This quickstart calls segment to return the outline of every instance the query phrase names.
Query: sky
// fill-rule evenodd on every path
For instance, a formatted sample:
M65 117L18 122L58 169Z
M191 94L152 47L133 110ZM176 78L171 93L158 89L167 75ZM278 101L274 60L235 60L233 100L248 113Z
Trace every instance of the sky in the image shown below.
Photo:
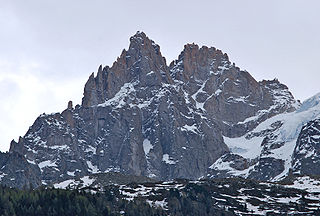
M96 72L99 65L112 65L123 49L128 49L129 38L138 31L143 31L161 47L161 52L166 58L168 64L178 56L186 43L195 43L199 45L213 46L227 53L231 61L244 70L248 71L257 80L278 78L281 82L287 85L296 99L304 100L320 91L318 83L320 76L318 64L320 55L320 30L319 26L320 14L320 1L316 0L204 0L191 1L187 0L163 1L145 0L120 0L116 1L102 0L46 0L0 0L0 151L9 151L10 141L24 135L39 115L43 113L62 112L67 106L67 101L72 100L74 104L80 104L85 83L91 72Z

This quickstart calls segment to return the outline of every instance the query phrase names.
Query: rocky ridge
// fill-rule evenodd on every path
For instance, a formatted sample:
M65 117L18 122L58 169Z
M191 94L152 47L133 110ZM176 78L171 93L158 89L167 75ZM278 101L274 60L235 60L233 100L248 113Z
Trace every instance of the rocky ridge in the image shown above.
M18 142L12 141L8 155L17 154L24 158L36 178L28 181L35 186L45 185L93 174L113 171L129 174L146 176L160 180L179 178L196 179L207 176L211 177L226 176L242 174L231 172L218 165L226 162L234 169L250 173L245 176L263 179L273 179L280 173L286 173L287 169L278 158L263 157L278 144L268 144L268 140L276 137L271 134L281 128L281 122L272 122L270 128L258 131L261 124L282 115L289 115L299 108L299 104L293 97L287 87L276 80L258 82L246 71L242 70L229 60L228 55L215 48L201 47L195 44L187 44L177 59L168 66L160 51L160 47L142 32L137 32L130 40L129 50L123 50L120 56L111 67L100 66L96 75L91 74L85 86L82 104L74 107L69 103L68 108L61 113L40 115L25 135ZM229 143L235 139L241 139L245 136L264 140L266 150L247 155L235 154L237 146ZM4 175L2 182L10 186L18 186L14 181L7 181L14 176L1 169L0 172ZM278 164L278 173L271 173L264 164Z
M293 112L280 114L268 119L260 124L253 130L240 137L234 138L224 137L224 141L228 146L231 152L218 159L211 167L211 173L207 176L214 177L222 177L239 176L262 180L277 181L282 179L291 173L306 175L320 175L316 165L319 163L319 144L318 140L319 132L320 104L320 100L319 93L313 97L303 102L299 108Z

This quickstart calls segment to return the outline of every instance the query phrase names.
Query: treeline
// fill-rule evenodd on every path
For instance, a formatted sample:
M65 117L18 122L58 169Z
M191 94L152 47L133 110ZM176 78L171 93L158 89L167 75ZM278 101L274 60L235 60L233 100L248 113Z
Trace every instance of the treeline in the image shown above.
M152 208L145 202L141 201L135 201L129 202L120 198L119 191L115 188L109 187L111 188L106 189L104 193L99 193L93 194L88 192L76 190L48 189L42 188L34 190L28 189L21 190L0 186L0 215L11 216L26 216L30 215L45 216L53 216L57 215L61 216L65 215L76 216L121 215L165 215L164 210Z

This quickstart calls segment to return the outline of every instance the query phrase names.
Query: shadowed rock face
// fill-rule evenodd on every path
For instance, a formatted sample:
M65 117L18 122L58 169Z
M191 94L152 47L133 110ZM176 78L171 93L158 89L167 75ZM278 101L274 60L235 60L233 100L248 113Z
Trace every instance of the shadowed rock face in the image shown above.
M320 175L320 168L319 170L320 162L320 119L315 119L315 120L308 122L302 129L297 140L297 144L294 151L293 158L293 172L298 174L307 175Z
M151 40L142 32L138 32L137 34L130 38L130 45L128 50L123 50L120 56L110 69L108 66L103 69L100 65L96 78L92 73L85 86L82 104L85 107L101 104L106 100L115 96L124 84L132 82L134 80L139 82L139 86L158 89L157 88L161 87L162 83L172 83L172 80L170 76L168 67L165 59L161 54L159 45L156 44ZM149 74L152 70L153 74Z
M20 188L25 187L37 187L41 185L40 171L37 165L31 164L27 161L25 157L19 154L14 152L15 153L0 153L0 158L1 174L0 176L1 180L1 184L10 187L16 187Z
M229 61L227 54L223 54L221 51L214 48L203 47L199 48L196 44L187 44L183 52L179 55L178 60L174 61L170 66L171 73L174 78L184 83L183 87L191 96L197 107L205 111L210 118L216 121L225 136L232 137L240 136L253 129L259 123L279 113L294 111L294 107L295 101L292 95L288 90L288 88L277 80L257 82L248 72L241 70ZM248 117L255 116L260 112L262 114L256 119L249 120Z
M186 45L176 61L167 66L165 59L161 54L160 47L151 40L142 32L137 32L130 40L129 49L123 51L112 67L99 67L97 75L92 74L85 85L82 103L74 108L70 102L67 109L61 113L40 116L30 128L24 137L11 145L10 152L17 152L39 167L41 181L45 184L99 172L118 171L128 174L141 175L164 180L176 178L184 178L195 179L207 175L208 167L229 150L225 144L222 135L232 137L243 135L264 120L279 113L293 111L295 102L287 87L275 80L258 82L247 72L241 70L229 61L228 56L215 48L199 47L194 44ZM239 159L238 166L244 161Z

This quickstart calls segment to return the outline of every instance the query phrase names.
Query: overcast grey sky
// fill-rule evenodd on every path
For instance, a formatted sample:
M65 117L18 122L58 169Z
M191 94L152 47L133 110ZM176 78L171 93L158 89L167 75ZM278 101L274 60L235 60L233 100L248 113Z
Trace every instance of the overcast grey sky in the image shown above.
M144 31L148 36L161 46L162 53L167 59L168 64L180 54L184 44L194 42L200 45L214 46L228 53L231 60L241 68L250 72L257 80L278 78L282 82L287 85L297 99L303 100L319 92L320 88L318 82L320 75L318 68L320 44L320 1L316 0L218 0L176 1L128 0L111 1L93 0L88 1L82 0L65 1L59 0L0 0L0 150L7 151L11 140L23 136L39 114L61 111L66 108L68 99L80 104L84 85L90 73L97 70L99 64L111 65L124 48L128 47L130 37L138 30Z

